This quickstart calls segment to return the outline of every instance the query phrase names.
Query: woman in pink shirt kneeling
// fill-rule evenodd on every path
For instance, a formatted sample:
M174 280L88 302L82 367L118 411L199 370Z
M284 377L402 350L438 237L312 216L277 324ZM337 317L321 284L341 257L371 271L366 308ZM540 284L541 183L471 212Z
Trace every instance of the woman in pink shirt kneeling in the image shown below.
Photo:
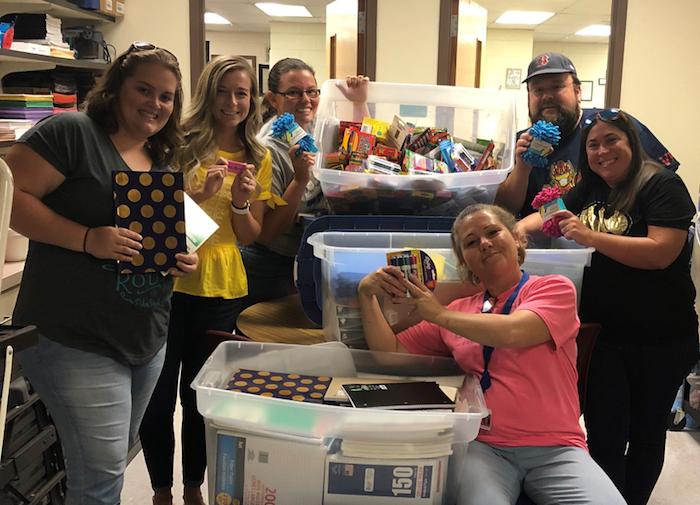
M559 275L531 276L519 269L525 258L526 239L515 230L515 218L498 206L478 204L467 208L456 218L452 230L453 247L466 280L478 289L477 294L456 300L444 307L413 274L407 281L398 267L388 266L366 276L358 287L365 335L370 348L376 350L453 357L465 371L479 374L487 405L492 412L489 430L481 430L476 440L469 445L457 477L457 504L462 505L514 505L523 489L536 504L587 504L624 505L624 500L610 480L589 455L579 421L580 413L577 389L576 338L579 326L576 308L576 292L571 280ZM379 300L388 297L395 303L412 304L418 324L396 334L383 316Z

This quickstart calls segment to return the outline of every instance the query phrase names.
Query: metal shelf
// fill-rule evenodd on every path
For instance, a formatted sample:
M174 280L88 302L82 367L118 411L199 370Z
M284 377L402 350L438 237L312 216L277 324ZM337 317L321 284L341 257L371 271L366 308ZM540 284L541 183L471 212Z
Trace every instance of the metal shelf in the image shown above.
M0 14L16 12L21 13L47 13L59 18L72 19L89 20L101 23L113 23L117 20L114 16L80 8L76 5L65 0L25 0L21 2L14 0L0 0Z
M19 63L36 62L52 64L55 66L91 70L105 70L108 64L102 60L69 59L49 56L0 48L0 62L15 62Z

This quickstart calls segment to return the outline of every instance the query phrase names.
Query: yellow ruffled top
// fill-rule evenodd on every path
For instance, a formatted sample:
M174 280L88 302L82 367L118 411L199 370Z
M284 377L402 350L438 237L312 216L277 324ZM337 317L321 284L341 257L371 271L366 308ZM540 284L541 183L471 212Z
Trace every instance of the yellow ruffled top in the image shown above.
M219 229L197 250L199 257L198 269L193 273L175 280L174 291L204 297L220 297L226 299L234 299L246 296L248 292L247 279L236 237L231 224L231 187L236 175L227 174L218 193L200 204L201 208L219 225ZM272 177L271 157L268 151L257 170L256 177L261 189L254 200L265 201L272 208L279 204L270 192ZM199 165L193 172L190 181L190 187L200 187L206 178L207 168ZM217 155L228 160L245 162L245 152L241 150L235 152L219 151Z

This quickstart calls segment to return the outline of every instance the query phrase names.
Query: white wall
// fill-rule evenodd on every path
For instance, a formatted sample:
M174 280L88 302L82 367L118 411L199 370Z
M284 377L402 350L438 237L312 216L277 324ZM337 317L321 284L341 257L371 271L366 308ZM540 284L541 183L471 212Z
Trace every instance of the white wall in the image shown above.
M132 42L146 40L156 45L167 49L178 57L183 78L182 83L186 103L189 99L190 93L190 61L189 28L189 2L185 0L151 0L147 1L130 1L126 3L125 17L116 23L100 25L106 40L117 48L117 55L126 50ZM166 18L162 17L164 12L172 13Z
M527 68L533 56L533 40L534 32L530 30L518 30L490 29L487 33L483 54L481 87L485 88L505 90L506 69L521 69L521 81L527 76ZM527 102L527 90L525 85L521 84L519 88L506 90L516 96L516 113L517 117L516 126L518 130L523 129L529 126L529 122Z
M698 143L697 122L700 112L700 100L697 89L700 78L700 67L697 63L696 51L700 44L700 32L696 23L700 16L700 3L695 0L675 0L672 8L659 8L659 2L650 0L636 0L628 3L628 9L623 66L623 78L621 94L621 106L645 123L682 164L678 172L684 180L693 199L697 202L700 183L700 152L697 148Z
M268 58L270 46L270 33L250 32L207 31L204 38L210 42L210 55L235 55L256 56L256 64L268 63Z
M582 81L592 81L592 101L582 101L581 105L585 108L597 107L603 109L605 102L605 86L599 84L599 79L606 78L608 48L607 39L605 43L600 44L536 42L533 48L533 56L547 51L559 52L569 57L576 67L578 77Z
M487 10L471 0L460 0L458 11L458 26L455 82L456 86L475 87L477 71L477 47L478 41L482 41L482 54L483 52L483 45L486 41L487 27ZM436 6L439 14L440 6Z
M406 83L437 84L437 78L439 19L439 0L382 0L377 3L377 40L376 81Z
M342 77L348 75L353 75L357 73L358 26L358 0L336 0L326 6L326 18L325 53L326 57L325 62L326 75L330 75L330 45L331 37L335 36L336 42L336 77Z
M528 65L533 56L533 38L534 32L529 30L488 29L483 53L481 83L481 88L505 89L506 69L513 68L521 70L522 79L526 78ZM524 84L520 87L525 88Z
M325 24L319 23L292 23L272 22L270 26L270 67L280 60L287 57L294 57L302 60L315 69L317 82L320 84L328 79L328 73L325 48L326 30Z

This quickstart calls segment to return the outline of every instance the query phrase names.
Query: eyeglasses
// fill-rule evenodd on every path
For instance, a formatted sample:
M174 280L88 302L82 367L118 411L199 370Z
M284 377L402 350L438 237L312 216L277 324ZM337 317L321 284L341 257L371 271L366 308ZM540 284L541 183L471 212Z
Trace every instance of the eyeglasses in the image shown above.
M595 121L599 119L605 122L612 122L620 119L622 110L618 108L610 108L598 111L591 117L584 120L584 124L587 126L592 124Z
M311 99L319 98L321 90L317 88L310 88L312 89L302 90L293 89L283 92L279 92L275 91L274 93L282 95L291 100L300 100L303 96L305 94Z

